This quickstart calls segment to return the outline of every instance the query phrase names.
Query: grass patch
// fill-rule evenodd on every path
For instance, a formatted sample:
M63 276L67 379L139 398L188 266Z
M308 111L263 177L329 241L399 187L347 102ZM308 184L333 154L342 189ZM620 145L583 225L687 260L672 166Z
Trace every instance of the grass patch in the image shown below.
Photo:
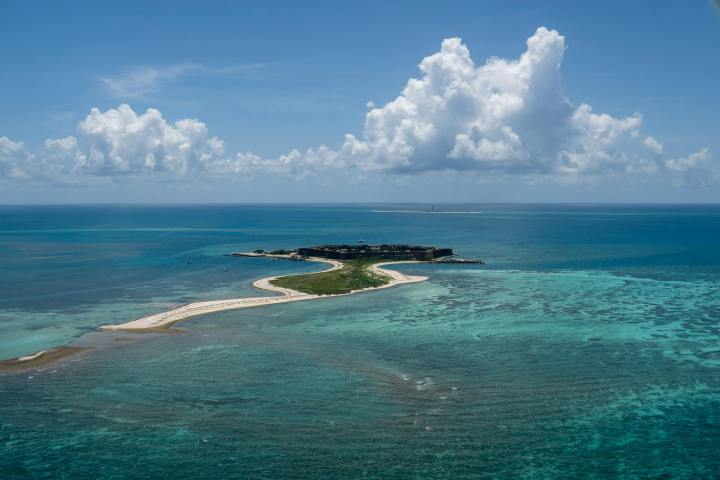
M308 294L325 295L348 293L352 291L372 287L383 286L391 280L388 276L374 273L367 268L381 260L362 259L356 260L343 261L343 268L329 272L325 272L288 276L272 280L271 284L279 287L288 288Z

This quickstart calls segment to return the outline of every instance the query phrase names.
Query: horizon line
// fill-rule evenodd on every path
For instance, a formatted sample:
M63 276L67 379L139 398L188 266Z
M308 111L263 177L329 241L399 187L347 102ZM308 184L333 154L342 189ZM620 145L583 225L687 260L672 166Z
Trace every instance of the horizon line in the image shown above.
M79 207L88 206L179 206L301 206L328 206L337 205L360 206L385 205L489 205L495 206L504 205L566 205L589 206L720 206L720 202L696 202L692 201L682 202L668 202L664 201L652 202L631 202L553 201L531 202L416 202L409 201L403 202L272 202L256 201L258 202L94 202L72 203L0 203L0 208L7 207L66 207L75 206Z

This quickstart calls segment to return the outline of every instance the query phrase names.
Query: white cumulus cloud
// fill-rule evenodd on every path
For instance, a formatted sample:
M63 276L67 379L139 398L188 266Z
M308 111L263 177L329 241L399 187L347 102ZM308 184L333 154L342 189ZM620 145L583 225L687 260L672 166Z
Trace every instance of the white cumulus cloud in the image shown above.
M221 158L224 153L224 143L216 137L210 137L204 123L194 119L182 119L171 124L166 121L157 109L148 109L145 113L137 114L128 105L124 104L115 109L110 109L104 112L94 107L78 127L89 152L87 156L78 157L77 169L87 173L104 175L147 172L169 172L177 174L206 171L211 163Z
M44 150L43 154L38 156L35 169L40 171L43 175L51 178L58 179L65 175L75 174L79 166L84 164L87 160L86 156L79 147L76 137L72 136L58 139L47 139L44 143Z
M0 137L0 178L5 178L20 179L27 178L28 174L25 169L32 159L32 155L26 151L23 142L15 142L4 136Z
M720 166L713 158L713 156L709 149L704 148L683 158L672 158L665 161L665 165L669 171L679 183L685 184L706 185L715 185L720 183Z
M653 152L659 155L663 153L664 148L663 144L651 136L647 136L643 142L646 147Z
M637 113L625 118L615 118L606 114L596 114L587 103L574 107L563 93L560 70L566 47L564 37L556 31L541 27L527 40L527 50L515 60L492 58L482 65L476 67L468 49L459 38L444 39L439 52L425 58L419 65L421 76L409 80L400 96L383 106L367 112L362 139L348 134L342 150L348 161L366 169L399 172L410 172L450 169L488 172L575 175L638 170L638 164L646 162L638 156L637 131L642 127L642 116Z
M35 175L55 177L110 176L121 174L152 175L243 175L266 172L302 177L318 172L336 171L362 175L371 172L401 175L439 171L461 171L484 179L515 174L530 181L591 179L626 176L686 178L704 183L720 180L709 150L705 149L684 158L665 160L663 142L642 133L643 115L635 112L619 118L596 110L586 103L573 104L566 96L562 88L561 68L566 48L565 38L557 31L541 27L527 40L527 49L514 59L492 58L479 65L474 62L467 46L458 37L443 40L439 51L421 60L418 78L410 78L398 96L381 106L369 101L361 134L347 133L337 149L323 145L303 151L295 150L272 159L253 152L227 153L223 141L209 134L206 125L195 118L168 122L156 108L137 114L127 103L105 111L94 108L78 126L77 137L48 140L40 152L29 154L21 143L0 137L0 176L18 178ZM154 88L158 83L204 67L187 64L164 70L138 72L105 83L121 96Z
M670 159L665 162L668 169L672 171L680 172L699 168L705 170L713 168L712 155L709 149L705 148L684 158L676 159Z

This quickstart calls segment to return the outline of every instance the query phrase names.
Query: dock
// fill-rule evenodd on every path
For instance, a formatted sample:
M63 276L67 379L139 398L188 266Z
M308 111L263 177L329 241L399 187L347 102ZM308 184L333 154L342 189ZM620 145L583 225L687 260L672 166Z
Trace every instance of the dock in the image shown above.
M439 258L428 263L449 264L479 264L481 265L485 263L482 260L474 259L450 258Z
M229 254L229 256L240 257L255 257L253 258L261 257L273 259L279 259L295 261L305 261L307 257L300 256L296 254L276 254L268 253L246 252L238 252Z

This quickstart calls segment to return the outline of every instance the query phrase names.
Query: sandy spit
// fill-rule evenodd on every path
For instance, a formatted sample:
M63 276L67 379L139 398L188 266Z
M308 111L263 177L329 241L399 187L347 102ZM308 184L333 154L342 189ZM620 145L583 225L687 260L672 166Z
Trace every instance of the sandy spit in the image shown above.
M263 278L254 282L253 286L257 288L278 293L278 296L268 297L253 297L194 302L160 313L151 315L122 324L100 326L102 330L124 331L140 333L147 332L155 333L175 323L188 318L222 311L300 301L349 295L365 291L389 288L401 284L419 282L427 280L426 276L417 276L405 275L397 271L383 268L387 265L418 262L399 261L376 264L370 267L373 272L389 276L391 281L382 286L356 290L348 293L333 295L315 295L307 294L290 289L274 286L269 282L280 277L275 276ZM343 264L337 261L317 258L312 258L307 260L325 263L331 266L322 272L332 271L342 268Z

